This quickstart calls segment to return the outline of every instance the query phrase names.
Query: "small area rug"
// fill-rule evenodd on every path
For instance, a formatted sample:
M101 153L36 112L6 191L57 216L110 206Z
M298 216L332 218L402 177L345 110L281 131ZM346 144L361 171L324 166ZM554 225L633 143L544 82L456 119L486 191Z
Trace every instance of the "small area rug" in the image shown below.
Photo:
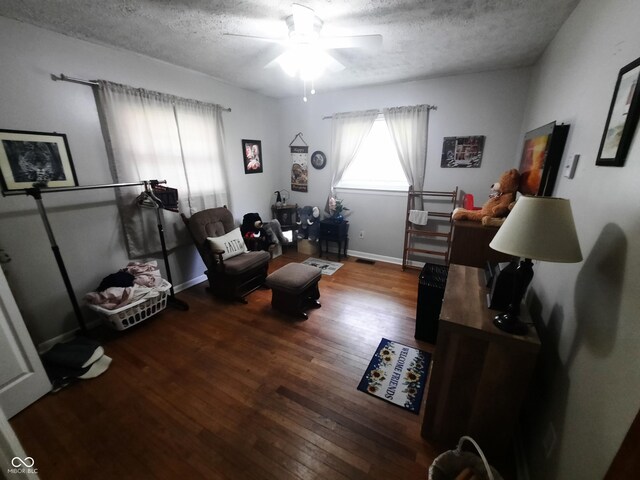
M378 347L357 389L406 409L413 413L418 414L426 382L431 354L426 352L383 338Z
M310 257L301 263L308 265L315 266L321 269L323 275L333 275L337 270L343 266L343 264L338 262L333 262L312 257Z

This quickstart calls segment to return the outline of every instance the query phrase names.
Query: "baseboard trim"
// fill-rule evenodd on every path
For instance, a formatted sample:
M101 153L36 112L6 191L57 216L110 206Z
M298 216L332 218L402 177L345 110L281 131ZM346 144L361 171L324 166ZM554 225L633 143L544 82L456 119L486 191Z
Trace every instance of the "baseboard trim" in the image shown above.
M349 250L348 255L358 258L362 258L370 260L384 262L398 265L402 265L402 259L397 258L393 257L385 256L364 252Z
M204 274L199 276L185 282L181 284L177 285L174 286L174 293L178 293L191 287L207 280L207 276Z
M71 340L80 332L80 328L76 328L71 330L38 344L37 349L38 353L42 354L52 348L55 344ZM207 280L207 276L203 274L180 284L174 286L174 292L178 293L191 287ZM101 320L98 318L90 321L86 324L88 331L100 324Z
M402 265L402 258L391 257L368 253L369 252L364 252L349 250L348 252L349 256L371 260L384 262L397 265ZM406 263L410 266L420 268L424 267L425 262L418 262L410 260Z
M65 342L71 340L80 332L80 328L75 328L75 329L68 331L50 339L38 344L37 349L39 354L43 354L54 346L55 344ZM101 323L101 319L95 319L91 321L86 323L87 330L91 330L93 328L97 326Z

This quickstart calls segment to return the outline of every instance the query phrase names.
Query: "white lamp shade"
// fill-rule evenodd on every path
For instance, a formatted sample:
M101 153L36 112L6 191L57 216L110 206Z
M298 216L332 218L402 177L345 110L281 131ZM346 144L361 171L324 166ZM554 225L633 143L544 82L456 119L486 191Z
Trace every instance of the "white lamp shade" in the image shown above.
M569 199L550 197L521 196L514 207L496 234L489 246L495 250L519 257L552 262L572 263L579 262L583 259L576 231Z

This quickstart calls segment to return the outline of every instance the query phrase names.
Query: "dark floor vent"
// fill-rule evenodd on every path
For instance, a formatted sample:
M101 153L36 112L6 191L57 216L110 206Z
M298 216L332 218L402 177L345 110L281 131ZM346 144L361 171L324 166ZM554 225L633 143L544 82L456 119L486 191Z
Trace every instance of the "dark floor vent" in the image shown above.
M356 261L358 263L362 263L371 265L375 264L375 261L367 259L361 258L357 258Z

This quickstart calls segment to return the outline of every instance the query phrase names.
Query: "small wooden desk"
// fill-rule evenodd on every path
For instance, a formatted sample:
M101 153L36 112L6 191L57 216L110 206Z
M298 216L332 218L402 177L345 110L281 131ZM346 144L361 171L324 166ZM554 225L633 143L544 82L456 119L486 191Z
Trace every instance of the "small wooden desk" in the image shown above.
M347 220L340 223L336 223L329 219L325 219L320 222L320 233L319 237L320 243L320 257L322 257L322 241L324 240L326 249L326 253L328 256L328 245L329 241L336 242L338 245L338 261L340 261L342 248L344 248L344 255L347 259L347 251L349 239L348 234L349 224Z
M483 270L476 268L450 264L439 324L438 342L434 356L421 435L453 449L461 435L469 435L477 441L489 458L498 459L507 454L535 364L540 346L540 342L534 327L530 327L527 336L512 335L498 329L492 324L493 317L499 312L487 309ZM520 317L526 322L530 321L525 308Z

